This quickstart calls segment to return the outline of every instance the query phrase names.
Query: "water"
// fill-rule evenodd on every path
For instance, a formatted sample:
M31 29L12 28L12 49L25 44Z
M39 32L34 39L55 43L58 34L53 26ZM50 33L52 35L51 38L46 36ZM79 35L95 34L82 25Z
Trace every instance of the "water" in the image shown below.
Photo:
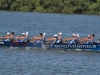
M38 50L18 49L4 48L0 48L0 75L99 75L100 73L100 59L99 61L100 52L90 51L73 51L55 50ZM19 35L21 35L22 32L24 32L28 31L30 37L38 35L39 32L46 32L46 37L50 37L57 33L61 31L63 33L63 37L71 37L71 34L75 33L79 33L80 35L80 37L85 37L89 34L95 33L94 34L96 35L95 40L96 42L100 37L99 31L100 25L100 16L98 15L88 15L70 14L65 14L47 13L40 13L34 12L36 13L30 12L14 12L0 11L0 35L5 35L7 31L14 31L16 36Z

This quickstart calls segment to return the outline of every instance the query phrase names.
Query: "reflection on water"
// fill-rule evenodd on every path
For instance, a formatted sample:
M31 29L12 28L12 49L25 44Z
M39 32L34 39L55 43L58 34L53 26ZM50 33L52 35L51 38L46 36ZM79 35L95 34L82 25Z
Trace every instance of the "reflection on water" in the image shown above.
M100 62L99 58L100 54L99 52L92 51L94 52L88 51L78 51L72 50L74 51L55 50L50 50L52 49L46 50L40 50L16 48L17 49L9 48L0 48L0 75L99 75L100 73ZM61 31L63 33L63 37L70 37L72 33L79 33L81 37L86 37L87 35L88 34L95 33L96 37L95 36L96 42L100 36L99 32L100 24L100 20L99 22L100 16L98 15L87 15L69 14L58 14L42 13L24 12L12 12L0 11L0 35L4 35L7 31L13 31L17 34L14 35L21 35L22 31L23 32L29 31L30 38L31 37L35 35L38 35L39 32L47 32L46 37L54 36L52 35Z

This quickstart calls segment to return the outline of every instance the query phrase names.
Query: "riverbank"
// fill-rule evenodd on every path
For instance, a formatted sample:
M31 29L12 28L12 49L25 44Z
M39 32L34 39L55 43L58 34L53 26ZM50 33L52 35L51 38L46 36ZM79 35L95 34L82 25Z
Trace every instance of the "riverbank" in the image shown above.
M100 7L100 1L98 0L87 0L89 1L85 0L80 0L82 1L76 0L66 0L68 1L64 0L65 1L61 0L53 0L52 2L47 0L22 0L24 1L20 0L13 0L5 1L7 0L4 0L0 1L0 10L16 11L20 11L31 12L44 12L57 13L61 13L76 14L100 14L100 10L99 5Z

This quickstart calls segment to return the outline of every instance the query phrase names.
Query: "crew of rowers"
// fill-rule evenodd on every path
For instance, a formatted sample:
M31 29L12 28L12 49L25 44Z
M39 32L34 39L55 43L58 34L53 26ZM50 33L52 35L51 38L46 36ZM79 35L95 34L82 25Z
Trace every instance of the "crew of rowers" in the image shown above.
M81 43L82 44L90 44L94 43L94 39L95 35L93 34L89 35L85 38L79 38L79 34L72 34L72 37L70 38L66 38L62 39L62 34L60 31L59 33L54 35L54 37L48 38L45 40L45 34L47 33L39 33L39 35L37 36L32 37L34 38L29 39L28 32L24 33L23 32L21 36L16 36L15 38L14 33L14 32L9 33L8 31L7 34L5 36L1 36L0 39L0 41L7 41L20 42L30 42L28 41L33 42L37 42L37 43L46 41L48 43L60 43L73 44ZM100 43L100 39L99 39L97 43Z
M9 33L8 31L7 34L5 36L1 36L0 39L0 41L7 41L20 42L27 42L31 41L29 42L33 41L31 42L35 41L40 42L44 41L45 32L44 35L43 33L39 33L39 35L37 36L35 36L29 40L28 32L24 33L23 32L21 36L16 36L15 38L14 33L14 32Z
M73 44L79 44L77 43L82 44L90 44L94 43L94 39L95 35L93 34L89 35L85 38L81 38L80 39L79 34L72 34L72 36L73 37L69 38L62 39L62 33L61 32L59 33L53 36L55 37L51 38L48 38L47 40L52 42L53 43L60 43ZM99 39L97 43L100 43L100 39Z
M23 32L21 36L14 37L14 32L9 33L8 31L7 34L4 36L0 37L1 40L4 41L9 41L20 42L27 41L28 37L28 32L24 33Z

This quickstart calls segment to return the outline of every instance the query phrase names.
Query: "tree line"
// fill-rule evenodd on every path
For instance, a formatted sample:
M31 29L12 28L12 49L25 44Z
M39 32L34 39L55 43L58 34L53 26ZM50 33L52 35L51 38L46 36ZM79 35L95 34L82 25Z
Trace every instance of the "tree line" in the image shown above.
M0 10L4 10L17 11L24 11L39 12L48 12L63 13L71 13L86 14L100 14L100 0L0 0Z

